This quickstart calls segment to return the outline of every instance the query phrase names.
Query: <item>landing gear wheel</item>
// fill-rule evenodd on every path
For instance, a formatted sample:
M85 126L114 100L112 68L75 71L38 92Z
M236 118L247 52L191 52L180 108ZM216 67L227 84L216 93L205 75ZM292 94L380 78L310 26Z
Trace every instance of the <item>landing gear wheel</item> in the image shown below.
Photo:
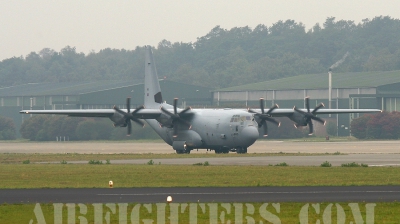
M236 154L243 154L247 153L247 148L246 148L241 147L237 148L236 152L238 153Z
M192 149L185 149L183 150L176 150L176 153L179 154L190 154L190 153Z

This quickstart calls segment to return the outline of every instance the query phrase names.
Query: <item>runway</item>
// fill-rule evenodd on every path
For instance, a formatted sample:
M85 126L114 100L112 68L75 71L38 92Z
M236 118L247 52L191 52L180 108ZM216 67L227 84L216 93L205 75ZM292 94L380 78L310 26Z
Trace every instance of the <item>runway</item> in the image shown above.
M7 142L0 142L0 153L72 153L99 154L122 153L152 153L156 154L175 153L171 146L163 142L149 142L145 143L109 141L105 142L97 141L91 142L23 142L19 143ZM329 141L323 142L299 141L269 141L259 140L248 148L248 153L277 153L281 152L286 153L333 153L337 152L349 154L393 154L400 153L400 140L382 141L351 141L337 142ZM193 150L192 153L207 153L207 150Z
M236 187L198 188L194 187L182 188L124 188L102 189L0 189L0 203L123 203L159 203L166 202L166 196L173 196L174 202L183 203L240 202L387 202L400 201L400 186L346 186L330 187L323 186L319 187ZM284 162L291 166L318 166L327 160L334 166L352 162L368 164L370 166L400 166L400 141L366 141L344 142L306 142L284 141L258 141L249 148L249 153L333 153L340 152L340 155L299 156L258 156L199 158L153 159L155 164L193 164L207 161L212 165L273 165ZM76 142L18 143L0 142L0 153L94 153L98 154L123 153L174 153L171 147L164 143L95 142ZM133 164L146 164L149 159L136 159L134 160L111 160L112 164L124 163ZM68 161L68 163L87 163L87 161ZM192 153L215 153L200 150Z
M282 163L286 163L290 166L319 166L327 160L333 166L340 166L343 164L351 163L366 164L369 166L400 166L400 154L349 154L347 155L318 155L306 156L302 155L296 156L258 156L234 157L200 158L180 158L158 159L152 159L154 164L173 165L190 165L207 162L211 165L259 165L263 166L274 165ZM130 160L110 160L111 164L146 164L150 159L132 159ZM87 164L87 161L66 161L70 164ZM58 161L52 163L60 163ZM104 164L107 161L103 161ZM47 161L42 163L48 163Z
M400 201L400 186L342 186L340 187L204 187L200 188L196 187L178 188L136 188L92 189L20 189L0 190L0 204L5 203L108 203L165 203L168 196L172 196L173 202L180 203L198 203L225 202L229 203L238 202L324 202L389 202Z

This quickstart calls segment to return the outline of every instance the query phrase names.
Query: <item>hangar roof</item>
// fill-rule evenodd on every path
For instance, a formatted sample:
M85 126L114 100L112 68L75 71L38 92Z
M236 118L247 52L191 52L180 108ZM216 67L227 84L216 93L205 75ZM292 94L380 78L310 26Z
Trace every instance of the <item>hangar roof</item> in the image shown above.
M32 96L55 95L76 95L103 90L125 87L126 86L131 86L141 84L143 83L143 80L128 81L124 80L101 80L103 81L87 82L79 82L57 83L32 83L14 86L0 88L0 96Z
M318 74L312 74L302 75L280 79L237 86L216 90L214 91L237 91L260 90L274 90L297 89L320 89L328 87L328 73L322 73ZM332 88L350 88L373 87L396 83L400 83L400 70L395 71L371 72L335 73L333 70L332 77Z
M82 95L90 96L94 94L103 94L102 98L96 97L90 99L94 102L94 98L102 102L106 96L115 97L107 91L116 90L126 91L127 88L135 86L139 88L143 86L144 80L134 80L130 81L122 80L101 80L103 81L87 82L52 83L33 83L0 88L0 97L30 96L62 96L69 95L67 96L80 95L82 98ZM160 80L160 86L166 88L163 91L167 97L168 93L177 94L179 92L184 93L185 98L207 98L210 94L211 88L192 85L184 84L168 80Z

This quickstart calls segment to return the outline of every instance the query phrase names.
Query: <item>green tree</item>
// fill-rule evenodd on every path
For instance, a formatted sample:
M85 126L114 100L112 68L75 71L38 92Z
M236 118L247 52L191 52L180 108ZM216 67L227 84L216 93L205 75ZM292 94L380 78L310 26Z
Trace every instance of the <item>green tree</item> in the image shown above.
M44 122L46 121L49 116L50 115L37 115L28 119L23 122L20 128L20 132L23 138L27 139L32 140L32 141L36 139L36 137L42 129L43 127Z
M83 140L95 140L106 139L110 139L111 136L112 126L109 121L102 119L86 119L86 120L79 123L76 130L76 135L78 139Z
M367 123L370 118L371 115L364 115L360 117L352 120L351 123L351 135L359 139L365 139L367 135L366 136Z
M11 140L16 139L16 128L12 118L11 118L0 116L0 140Z
M400 112L390 112L392 113L385 112L373 114L363 116L353 120L351 123L351 127L352 135L360 139L400 139Z
M331 121L327 123L326 128L327 134L331 136L336 136L337 134L337 127L336 122L333 122Z
M162 40L154 51L159 76L184 83L209 86L217 88L281 78L303 74L324 72L347 52L351 52L345 62L336 68L336 72L351 72L400 70L400 43L397 39L400 35L400 20L385 16L380 16L372 19L366 19L357 24L353 21L345 20L338 20L334 17L328 17L323 24L316 24L306 32L305 25L292 20L278 21L271 26L260 24L253 29L247 26L228 29L218 26L214 27L206 35L199 37L194 43L173 42L166 40ZM104 48L98 52L91 52L87 55L77 52L75 47L67 46L58 52L52 49L45 48L38 52L32 52L24 57L14 57L0 62L0 85L7 86L36 82L65 82L105 80L122 80L143 79L144 69L144 47L137 47L133 50Z

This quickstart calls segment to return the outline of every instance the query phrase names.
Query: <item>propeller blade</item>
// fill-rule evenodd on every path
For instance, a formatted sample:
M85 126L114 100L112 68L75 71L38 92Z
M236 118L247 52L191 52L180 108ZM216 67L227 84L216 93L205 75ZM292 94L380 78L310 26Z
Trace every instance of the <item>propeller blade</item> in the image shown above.
M142 105L138 107L130 114L134 115L135 114L142 109L144 109L144 106Z
M264 98L260 98L260 105L261 113L264 114Z
M144 108L144 106L140 106L135 109L131 114L130 111L130 99L132 99L128 97L126 100L126 102L127 112L120 109L116 106L114 105L113 109L117 111L119 113L123 115L123 118L125 123L127 127L127 135L130 136L132 129L132 127L131 120L140 125L143 127L144 127L144 123L137 118L134 117L135 114L139 111Z
M163 107L159 108L165 113L172 117L175 117L175 114L172 113Z
M113 109L124 115L127 113L124 111L123 111L116 106L114 105Z
M263 120L260 120L258 123L258 128L261 128L263 124Z
M256 121L258 124L258 128L260 128L263 126L264 136L265 138L268 134L268 132L267 121L271 122L279 127L281 123L272 118L270 114L274 109L278 108L280 107L276 104L273 106L265 113L264 104L264 98L260 98L260 105L261 113L259 113L249 108L248 111L248 112L253 113L255 113L255 117Z
M268 110L266 114L269 114L275 109L280 107L276 104Z
M178 98L174 98L173 106L174 108L174 114L177 114L177 104Z
M159 108L166 114L172 118L173 133L173 137L177 137L178 135L179 123L181 123L189 127L187 128L190 129L191 129L191 125L188 121L184 120L181 116L184 116L190 109L191 111L191 107L188 107L178 113L177 107L178 99L179 98L174 98L174 99L173 103L174 113L172 113L166 109L162 107Z
M179 121L183 123L187 126L191 127L191 124L187 121L181 118L179 118ZM189 127L189 129L190 129L190 128Z
M268 118L265 119L265 120L270 122L274 124L279 127L280 126L280 122L279 122L274 119L268 117Z
M295 105L293 109L295 110L295 111L304 115L307 113L303 111L302 110L298 109L297 108Z
M323 105L325 104L321 103L315 108L314 109L312 112L312 114L313 114L319 110L321 108L325 106Z
M191 107L188 107L186 108L179 113L179 115L183 115L184 114L188 111L192 109Z
M130 99L132 98L128 97L126 100L127 110L128 113L130 113Z
M312 135L313 133L313 124L311 120L308 122L309 130L309 135Z
M131 125L131 121L129 120L128 119L127 126L127 136L130 136L132 127Z
M137 124L143 127L145 126L145 123L138 119L132 119L132 121L133 121Z
M178 135L178 127L179 126L175 125L173 127L173 137L177 137Z
M257 112L249 108L248 107L248 112L253 113L257 113Z
M315 116L310 119L312 119L324 125L325 125L325 120L322 119L318 117Z
M312 120L314 120L325 125L325 120L322 119L316 116L316 112L321 108L325 106L323 105L325 104L321 103L317 106L310 112L310 101L309 103L310 98L306 96L305 101L307 112L305 112L301 110L296 108L296 106L293 108L295 111L303 115L305 120L305 121L309 127L309 135L312 135L313 133L313 125ZM303 123L299 125L306 125ZM299 126L295 124L295 127Z
M264 120L263 125L264 129L263 127L264 131L263 129L264 133L263 135L264 137L268 136L268 131L267 122L265 121Z

